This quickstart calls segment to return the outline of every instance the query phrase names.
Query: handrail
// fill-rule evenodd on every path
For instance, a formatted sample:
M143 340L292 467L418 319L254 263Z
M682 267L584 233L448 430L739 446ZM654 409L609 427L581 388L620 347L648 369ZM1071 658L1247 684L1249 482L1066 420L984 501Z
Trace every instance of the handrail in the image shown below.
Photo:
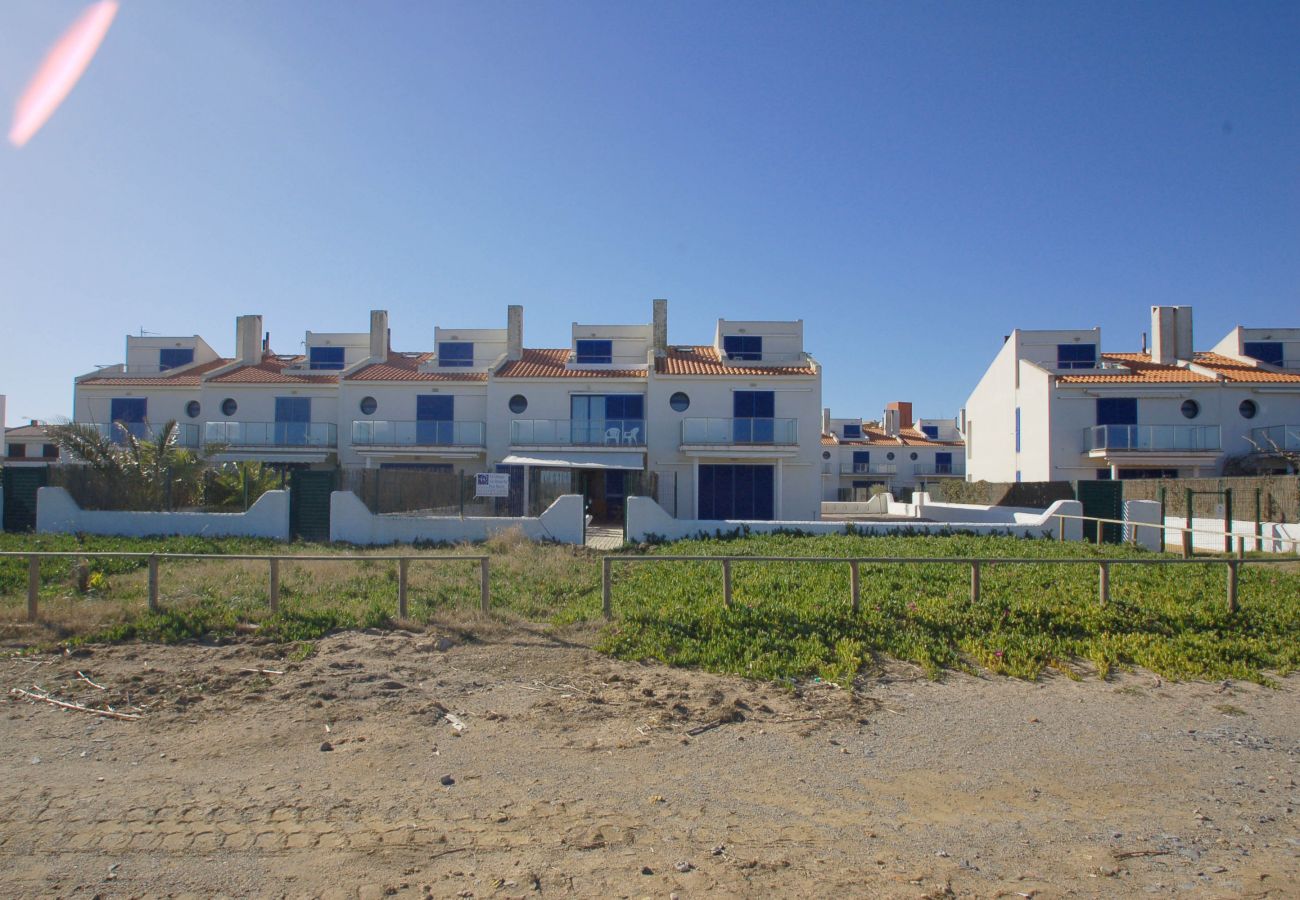
M436 554L422 555L382 555L338 554L332 555L153 553L126 551L107 551L81 550L77 551L0 551L0 558L24 557L28 559L28 622L35 622L39 620L38 608L40 581L40 563L43 558L72 558L83 559L88 557L143 558L148 559L148 608L152 613L159 610L159 565L162 560L191 559L207 559L227 561L266 561L269 565L268 592L269 608L273 614L279 610L279 563L284 562L335 561L397 561L398 577L398 618L407 618L409 610L407 590L409 564L413 561L459 561L478 562L480 570L480 608L483 613L490 613L489 556Z

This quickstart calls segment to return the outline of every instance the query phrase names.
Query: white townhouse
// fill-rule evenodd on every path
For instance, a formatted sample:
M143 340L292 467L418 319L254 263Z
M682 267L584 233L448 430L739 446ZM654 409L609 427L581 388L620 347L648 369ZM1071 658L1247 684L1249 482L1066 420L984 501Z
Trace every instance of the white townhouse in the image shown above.
M1209 351L1193 350L1192 307L1153 306L1150 348L1135 352L1101 352L1101 330L1013 330L969 398L962 413L967 479L1001 482L1220 475L1228 458L1251 455L1268 464L1268 455L1256 452L1273 446L1300 449L1300 328L1236 328Z
M568 347L534 348L524 346L522 306L509 306L506 329L435 327L432 351L393 351L386 312L373 310L368 333L307 333L303 354L275 355L258 315L237 318L235 357L221 358L199 338L127 338L128 363L81 376L76 383L73 418L111 432L117 422L144 436L170 418L182 423L181 442L197 448L220 444L219 459L254 459L301 468L422 469L433 472L503 472L511 477L510 509L521 513L562 492L582 492L596 520L621 521L627 495L651 495L678 518L812 520L819 514L821 366L803 349L803 322L718 321L712 344L681 346L668 343L667 302L656 299L649 325L572 325Z
M821 467L822 475L822 499L828 501L867 500L873 487L880 486L895 494L926 487L938 481L964 477L964 447L955 419L913 419L912 403L903 401L889 402L879 423L832 417L830 409L823 410Z
M3 445L0 449L4 465L8 467L41 466L60 463L62 456L60 448L49 436L46 429L46 424L38 420L32 420L26 425L4 429Z

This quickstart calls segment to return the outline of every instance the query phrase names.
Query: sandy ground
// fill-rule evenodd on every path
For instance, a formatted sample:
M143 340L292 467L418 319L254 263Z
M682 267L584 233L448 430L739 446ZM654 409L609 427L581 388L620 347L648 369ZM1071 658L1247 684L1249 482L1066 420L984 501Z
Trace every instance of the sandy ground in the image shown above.
M220 646L116 646L81 655L0 660L4 688L38 686L67 700L141 711L139 721L115 721L8 697L0 721L0 876L5 896L594 896L1036 897L1186 894L1209 897L1300 896L1300 677L1272 689L1246 684L1172 684L1145 673L1081 682L1058 677L1035 684L954 674L936 683L903 669L862 680L853 692L815 684L796 692L767 684L610 660L587 649L589 631L557 636L519 626L479 624L473 636L454 631L350 633L329 638L305 661L249 640ZM466 725L458 736L443 709Z

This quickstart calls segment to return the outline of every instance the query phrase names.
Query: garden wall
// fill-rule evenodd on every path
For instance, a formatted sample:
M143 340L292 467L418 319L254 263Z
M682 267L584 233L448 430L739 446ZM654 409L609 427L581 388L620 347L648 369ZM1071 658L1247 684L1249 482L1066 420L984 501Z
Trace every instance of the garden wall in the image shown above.
M363 501L350 491L335 491L331 496L330 540L360 545L382 545L419 542L476 542L485 540L493 534L517 527L530 539L582 545L585 541L583 496L575 494L561 495L538 517L438 517L372 513Z
M65 489L60 487L40 487L37 494L37 533L75 533L135 537L164 536L252 537L290 540L290 503L288 490L267 491L245 512L233 513L83 510Z

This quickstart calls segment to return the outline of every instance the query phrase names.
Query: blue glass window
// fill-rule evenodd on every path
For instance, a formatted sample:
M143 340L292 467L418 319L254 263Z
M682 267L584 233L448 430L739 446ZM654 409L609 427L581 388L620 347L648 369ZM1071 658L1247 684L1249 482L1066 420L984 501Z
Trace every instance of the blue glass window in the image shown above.
M1284 360L1283 351L1283 346L1281 342L1260 342L1244 342L1243 347L1244 354L1266 363L1281 366Z
M738 443L771 443L774 439L774 391L734 391L733 396L733 440Z
M730 519L771 520L774 515L774 468L767 465L699 465L699 518L709 520Z
M112 398L110 402L110 423L118 426L109 430L114 441L122 442L124 438L121 432L124 429L138 438L144 438L146 434L147 398Z
M1137 425L1137 398L1098 398L1096 402L1096 425Z
M1063 369L1090 369L1096 367L1096 346L1092 344L1059 344L1057 350L1057 367Z
M726 357L730 360L743 360L758 361L762 359L762 336L729 335L723 337L723 347Z
M340 370L344 368L344 347L311 347L309 354L309 368L313 370Z
M923 425L921 428L922 433L931 439L938 439L938 426L934 425Z
M576 345L576 363L581 364L612 364L612 340L577 340Z
M159 350L159 371L164 371L192 363L194 358L194 350L190 348L168 348Z
M937 452L935 455L935 468L936 474L952 474L953 453L949 452Z
M311 418L310 409L310 398L288 397L276 397L275 402L275 443L281 445L300 446L308 444L309 423Z
M473 342L439 342L438 347L438 363L440 367L471 367L473 363Z
M847 439L860 439L862 436L862 426L859 424L845 424L843 427L843 437Z
M868 473L870 470L870 451L853 451L852 458L853 471L856 473Z
M416 421L416 431L417 443L423 445L444 445L453 443L454 431L454 396L448 395L417 395Z

